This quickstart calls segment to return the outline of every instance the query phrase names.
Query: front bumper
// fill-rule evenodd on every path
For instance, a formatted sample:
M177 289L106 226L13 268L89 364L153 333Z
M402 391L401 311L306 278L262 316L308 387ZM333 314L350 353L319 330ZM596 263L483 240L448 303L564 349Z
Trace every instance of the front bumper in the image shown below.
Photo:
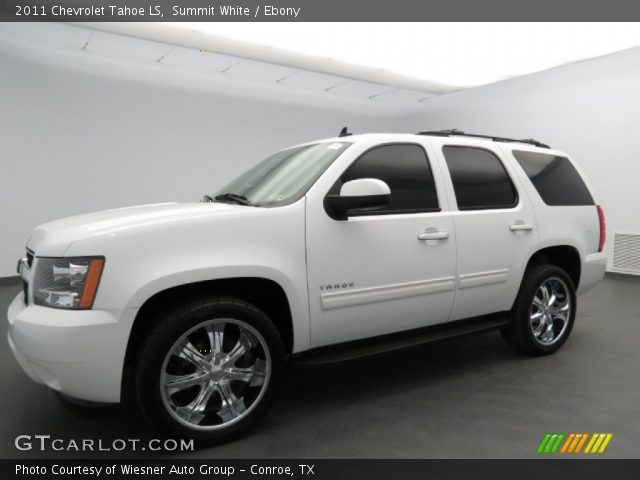
M17 361L26 373L35 381L69 396L88 401L111 403L119 402L125 353L130 329L138 309L114 310L65 310L25 304L23 294L18 294L9 307L8 314L8 342Z
M605 272L607 261L607 257L605 253L601 252L599 253L587 254L582 265L579 287L576 294L580 295L588 291L598 282L603 279Z

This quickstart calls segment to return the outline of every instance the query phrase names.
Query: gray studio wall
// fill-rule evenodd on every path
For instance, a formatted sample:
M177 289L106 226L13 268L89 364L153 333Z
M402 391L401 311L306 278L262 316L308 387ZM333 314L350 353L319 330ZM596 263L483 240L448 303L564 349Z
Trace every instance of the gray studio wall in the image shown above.
M609 235L606 249L611 267L613 231L640 233L640 47L596 59L568 65L543 72L482 87L436 97L425 102L425 111L413 122L427 129L455 128L476 133L483 133L518 138L536 138L570 154L579 162L588 175L598 201L605 209Z
M281 87L175 71L152 64L147 66L91 56L83 52L68 52L19 43L0 37L0 229L0 277L15 275L16 259L24 254L24 243L30 231L39 224L61 217L102 209L156 202L197 200L205 193L211 193L245 168L278 149L308 140L336 135L343 124L355 131L414 131L406 109L322 93L299 92Z
M346 123L355 131L415 131L419 129L457 128L514 137L536 137L571 153L587 171L600 203L605 207L610 231L640 232L640 146L636 141L640 103L640 51L636 49L484 87L437 97L420 104L420 111L328 95L301 92L239 80L215 79L160 68L26 45L0 39L0 277L14 275L15 260L24 253L24 242L31 229L40 223L68 215L135 204L198 199L271 151L302 141L335 134Z

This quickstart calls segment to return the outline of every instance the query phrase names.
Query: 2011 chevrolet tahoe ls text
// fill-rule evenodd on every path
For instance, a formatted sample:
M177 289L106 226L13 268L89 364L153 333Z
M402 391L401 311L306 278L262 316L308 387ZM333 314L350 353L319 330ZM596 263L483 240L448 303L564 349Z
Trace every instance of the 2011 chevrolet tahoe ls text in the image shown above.
M9 343L19 364L32 379L49 386L67 399L106 403L120 402L124 367L131 367L139 404L148 419L170 433L202 439L224 439L245 430L264 413L272 401L287 361L310 362L334 361L462 334L499 329L506 341L518 351L534 354L552 354L568 339L576 314L576 295L586 291L604 276L604 213L595 203L582 172L569 156L535 141L484 137L454 130L415 134L349 134L292 147L272 155L200 203L161 204L111 210L59 220L37 227L27 242L27 257L18 263L25 290L9 305Z

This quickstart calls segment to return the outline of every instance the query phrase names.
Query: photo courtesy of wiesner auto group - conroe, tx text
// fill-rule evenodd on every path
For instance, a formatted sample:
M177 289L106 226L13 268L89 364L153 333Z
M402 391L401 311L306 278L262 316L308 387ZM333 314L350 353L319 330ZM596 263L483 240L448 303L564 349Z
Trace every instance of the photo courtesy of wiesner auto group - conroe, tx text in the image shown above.
M500 479L517 468L523 477L637 478L640 449L640 332L638 325L640 282L640 150L633 131L640 105L640 26L635 23L520 23L516 12L503 23L436 22L451 19L447 4L427 12L407 4L412 16L376 24L375 5L356 15L346 6L320 14L314 4L277 6L300 9L285 22L272 23L258 2L242 3L256 22L211 21L209 10L170 21L172 4L134 2L113 9L101 2L80 6L63 2L3 7L0 29L0 140L4 153L0 158L0 323L1 421L0 468L15 477L111 477L130 476L376 478L470 477L479 471ZM207 6L218 20L223 3Z
M206 478L217 477L231 478L246 472L252 477L268 477L315 476L315 465L302 464L281 466L252 464L244 468L231 465L211 465L201 462L196 465L137 465L124 462L119 464L99 465L62 465L53 463L50 468L40 465L27 465L16 463L15 474L21 477L43 475L50 475L55 477L76 476L86 476L98 478L103 477L130 476L134 477L143 476L186 476L199 475Z

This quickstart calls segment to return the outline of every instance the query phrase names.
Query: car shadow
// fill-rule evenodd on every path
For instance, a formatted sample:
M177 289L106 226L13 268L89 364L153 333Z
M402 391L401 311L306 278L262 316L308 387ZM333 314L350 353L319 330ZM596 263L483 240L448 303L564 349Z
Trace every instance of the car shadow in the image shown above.
M271 437L287 435L287 429L299 422L305 422L319 410L342 409L372 402L389 396L418 394L428 396L440 383L453 377L471 375L479 369L485 370L500 366L504 366L505 362L520 362L523 358L506 346L496 332L479 335L457 338L333 364L306 366L292 365L287 368L276 402L266 417L247 434ZM18 458L97 458L151 458L180 456L176 451L152 451L127 448L121 451L111 448L115 439L140 439L139 449L150 439L161 438L165 436L146 422L137 407L132 389L124 389L123 402L119 405L87 412L77 411L64 405L48 388L20 380L21 388L30 390L28 404L33 410L21 408L6 430L3 439L10 439L11 445L2 445L2 456ZM78 451L72 448L62 451L16 450L12 440L18 435L44 434L66 440L94 439L94 450ZM194 442L194 448L202 454L214 445L206 442ZM225 453L236 447L238 440L224 445ZM21 375L16 367L16 376Z

